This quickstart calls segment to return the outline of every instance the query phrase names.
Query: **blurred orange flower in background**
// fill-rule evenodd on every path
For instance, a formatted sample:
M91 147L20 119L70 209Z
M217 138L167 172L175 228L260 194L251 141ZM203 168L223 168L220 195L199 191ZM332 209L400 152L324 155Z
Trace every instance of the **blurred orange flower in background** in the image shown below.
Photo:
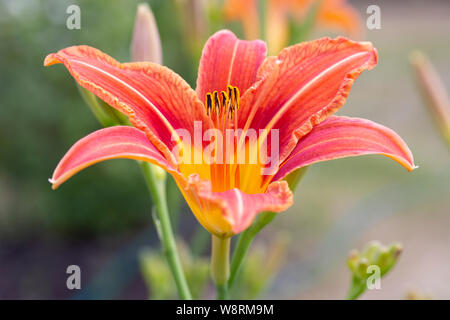
M260 5L258 0L250 0L246 1L238 0L226 0L224 7L225 18L229 20L239 20L242 25L244 34L247 39L255 39L261 37L261 29L265 33L270 55L276 54L289 43L290 34L288 17L290 16L296 21L304 21L313 10L317 10L315 14L315 27L329 29L344 33L353 38L359 38L362 32L360 15L355 9L344 0L268 0L265 2L266 6L266 16L262 24L259 15Z

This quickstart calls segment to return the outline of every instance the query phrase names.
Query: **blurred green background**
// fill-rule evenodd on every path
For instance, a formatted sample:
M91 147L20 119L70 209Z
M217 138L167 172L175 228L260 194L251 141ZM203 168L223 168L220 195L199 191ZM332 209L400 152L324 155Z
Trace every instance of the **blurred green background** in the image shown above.
M138 1L0 0L0 275L0 299L59 298L147 298L147 289L139 271L138 254L143 247L159 248L151 220L151 203L138 167L133 161L117 160L94 166L76 176L55 192L47 181L61 157L75 141L100 127L80 97L73 80L63 66L42 67L45 55L70 45L87 44L100 49L120 61L128 61L132 30ZM338 160L313 166L297 189L294 207L279 216L257 239L257 245L267 249L280 235L289 239L281 270L265 293L266 298L342 298L350 281L345 262L348 251L374 239L387 243L397 241L404 244L404 252L398 265L382 282L382 289L366 293L363 298L404 298L410 289L440 298L450 298L448 267L450 263L450 158L449 151L422 103L408 64L408 53L414 49L421 49L429 55L450 91L450 3L446 1L350 1L365 20L367 5L378 4L381 8L382 26L381 30L365 30L365 39L372 41L379 51L379 65L373 70L365 73L356 81L346 104L339 114L367 118L393 128L407 141L420 168L411 174L389 159L376 156ZM196 77L196 62L189 53L180 18L173 0L148 0L158 24L163 46L164 64L174 70L194 86ZM178 224L181 237L187 242L193 240L197 224L183 203ZM66 267L71 264L80 265L82 272L82 289L76 292L66 289ZM66 25L66 7L77 3L81 9L81 30L67 30ZM227 25L240 35L239 27ZM220 26L214 26L207 33L213 33ZM314 36L326 34L318 31Z

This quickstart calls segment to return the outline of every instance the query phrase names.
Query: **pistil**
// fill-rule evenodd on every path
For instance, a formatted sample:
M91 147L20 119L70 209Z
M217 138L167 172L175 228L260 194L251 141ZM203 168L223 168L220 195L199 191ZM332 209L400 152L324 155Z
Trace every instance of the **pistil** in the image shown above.
M211 117L216 129L220 130L222 134L222 139L226 139L226 130L231 128L235 130L237 129L237 114L239 107L240 93L238 88L230 85L227 86L227 91L216 91L207 93L205 99L205 104L207 115ZM234 138L232 142L234 146L233 150L227 150L227 145L230 141L223 141L223 151L221 154L217 149L217 140L215 147L215 157L214 161L211 165L211 177L214 177L213 184L215 191L224 191L234 187L234 170L231 170L230 164L226 162L232 157L227 156L227 152L234 152L236 145ZM222 155L221 163L217 163L217 157L218 153ZM235 154L231 155L234 159Z

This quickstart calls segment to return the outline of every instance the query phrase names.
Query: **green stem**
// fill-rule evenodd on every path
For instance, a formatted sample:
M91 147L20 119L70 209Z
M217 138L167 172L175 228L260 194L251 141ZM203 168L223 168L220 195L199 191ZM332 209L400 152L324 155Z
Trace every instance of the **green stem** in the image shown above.
M155 221L155 225L159 228L160 235L163 251L175 280L180 298L184 300L191 300L192 298L179 258L175 240L172 229L167 204L165 185L166 177L164 176L157 176L152 165L146 162L141 162L141 167L156 209L157 217L159 221Z
M254 235L249 228L242 233L239 237L232 257L231 266L230 277L228 282L228 286L231 290L235 282L237 276L243 263L245 255L249 249L254 237Z
M227 300L229 299L228 292L228 286L226 283L221 285L216 285L216 296L217 300Z
M245 257L250 246L255 236L269 223L276 217L276 213L272 212L262 212L259 216L256 222L242 233L239 238L234 251L232 259L231 266L230 276L228 282L228 286L230 290L231 290L239 273Z
M228 282L228 289L231 290L239 273L245 257L255 236L268 224L276 217L276 213L272 212L262 212L253 224L249 228L242 232L239 238L234 251L232 259L231 266L230 276ZM303 177L306 173L309 167L307 166L296 170L288 175L285 179L288 183L291 190L294 191Z
M367 288L365 280L361 280L354 276L353 275L351 287L347 293L346 299L349 300L356 300L366 289Z
M221 300L228 299L228 280L230 272L229 260L230 250L230 238L228 237L224 238L212 235L211 260L211 276L216 286L217 294L217 299Z

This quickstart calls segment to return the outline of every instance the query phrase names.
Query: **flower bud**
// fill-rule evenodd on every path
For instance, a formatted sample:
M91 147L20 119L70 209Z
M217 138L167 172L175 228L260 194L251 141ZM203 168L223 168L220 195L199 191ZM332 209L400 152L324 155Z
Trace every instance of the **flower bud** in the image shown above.
M357 250L352 250L348 259L348 264L351 271L360 278L366 278L369 276L366 272L367 267L371 265L377 265L380 269L382 275L386 274L395 264L402 250L402 246L397 243L392 244L388 246L384 246L377 241L373 241L366 246L360 254Z
M158 28L153 14L148 4L143 3L138 5L130 50L131 52L131 60L137 62L137 61L142 62L144 61L162 64L162 47ZM149 168L153 171L154 176L156 180L164 181L166 177L166 171L155 165L149 164Z
M118 125L127 125L129 122L125 115L124 115L97 97L92 93L86 89L80 86L78 86L80 94L87 105L93 114L102 126L106 127Z
M147 61L162 64L162 47L157 25L153 14L150 8L147 4L143 3L138 5L131 46L131 57L132 61Z
M369 266L376 266L379 268L380 278L391 270L395 264L402 250L402 246L397 243L392 244L388 246L384 246L377 241L372 241L360 252L356 249L351 251L348 258L347 263L352 275L352 281L348 295L348 299L355 299L367 289L367 280L373 274L369 272Z
M433 298L432 294L424 293L414 290L411 290L407 293L406 298L409 300L432 300Z
M410 62L414 69L417 79L418 84L422 92L429 110L442 134L450 146L450 98L442 81L435 69L424 53L419 51L411 52L410 58Z
M288 184L290 189L294 192L296 188L299 183L306 173L309 167L310 166L306 166L295 170L287 175L284 180L286 180Z

